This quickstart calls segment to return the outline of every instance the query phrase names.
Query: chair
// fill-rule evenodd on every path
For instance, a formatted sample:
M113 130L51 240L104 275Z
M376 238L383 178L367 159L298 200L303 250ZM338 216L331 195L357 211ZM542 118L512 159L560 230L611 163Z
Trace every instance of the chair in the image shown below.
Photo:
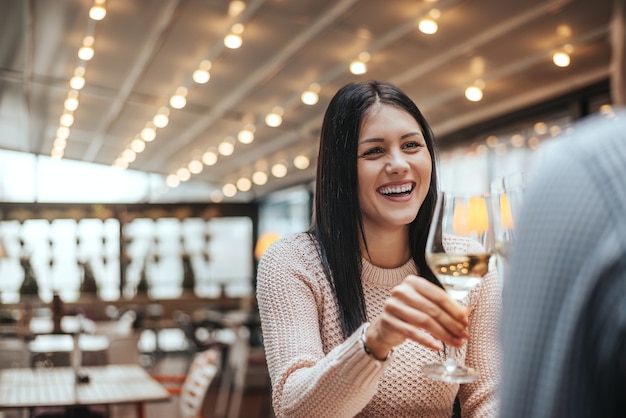
M179 409L181 418L196 418L201 417L202 406L208 389L211 383L217 374L220 354L214 349L210 349L196 354L187 375L165 375L153 374L153 377L164 385L170 394L179 396Z

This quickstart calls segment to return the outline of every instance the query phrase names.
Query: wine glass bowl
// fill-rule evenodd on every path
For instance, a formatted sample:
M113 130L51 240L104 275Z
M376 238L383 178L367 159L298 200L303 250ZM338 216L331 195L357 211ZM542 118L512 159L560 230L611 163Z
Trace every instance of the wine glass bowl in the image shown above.
M490 194L470 195L439 192L426 245L426 262L449 295L454 299L462 302L490 270L495 252L495 243L493 238ZM474 381L480 376L477 371L457 360L457 349L453 348L444 362L425 365L421 370L429 377L452 383L466 383Z

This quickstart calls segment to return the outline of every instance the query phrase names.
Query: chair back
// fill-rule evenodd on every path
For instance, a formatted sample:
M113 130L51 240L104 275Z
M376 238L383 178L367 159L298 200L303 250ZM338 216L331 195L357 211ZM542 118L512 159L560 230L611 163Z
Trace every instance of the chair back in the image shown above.
M218 371L217 359L219 355L215 350L206 350L196 355L181 389L180 400L180 406L181 418L196 418L200 416L202 410L202 406L208 389L211 383Z
M140 333L131 331L126 334L109 334L109 345L107 349L107 358L108 364L139 364L139 355L140 355L138 346L140 337Z

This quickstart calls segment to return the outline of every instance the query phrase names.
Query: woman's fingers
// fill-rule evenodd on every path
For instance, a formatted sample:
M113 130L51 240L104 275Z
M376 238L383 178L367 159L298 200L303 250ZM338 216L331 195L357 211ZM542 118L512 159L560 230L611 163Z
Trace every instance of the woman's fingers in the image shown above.
M440 340L454 346L460 346L465 338L469 337L467 330L468 321L467 316L467 309L449 297L445 291L424 279L416 276L409 276L404 282L393 289L391 297L386 301L381 325L390 330L400 333L405 337L435 349L440 345L434 342Z

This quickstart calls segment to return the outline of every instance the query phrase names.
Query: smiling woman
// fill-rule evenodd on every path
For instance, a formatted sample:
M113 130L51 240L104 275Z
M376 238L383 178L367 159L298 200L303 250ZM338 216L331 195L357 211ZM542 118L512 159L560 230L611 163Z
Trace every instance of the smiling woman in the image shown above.
M499 283L495 274L488 275L462 304L449 297L425 262L425 245L437 191L436 143L428 124L415 104L405 93L389 83L371 81L349 84L341 88L331 100L324 117L321 131L313 222L308 232L285 236L274 243L261 257L257 279L257 295L269 372L273 383L273 404L277 416L417 416L451 417L455 398L459 397L465 416L495 417L499 359L497 330L500 301ZM465 363L484 371L483 378L471 386L454 384L442 386L420 372L422 365L440 360L444 345L457 347L464 345ZM465 251L465 247L454 240L456 251Z

